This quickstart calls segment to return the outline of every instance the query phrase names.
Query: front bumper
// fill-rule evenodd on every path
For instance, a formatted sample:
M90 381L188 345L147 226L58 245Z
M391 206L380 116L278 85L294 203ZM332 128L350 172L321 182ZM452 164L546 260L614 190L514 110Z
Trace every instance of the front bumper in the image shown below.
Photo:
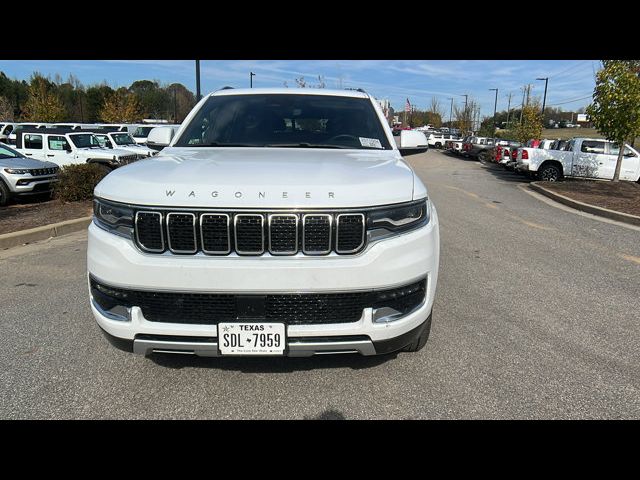
M297 256L289 257L241 257L233 255L222 257L198 255L182 256L167 254L160 255L143 253L129 240L104 231L92 223L89 228L87 260L89 274L101 282L118 288L172 292L249 294L282 293L322 293L376 290L400 286L427 277L425 300L417 309L402 317L385 323L375 323L373 308L365 308L359 320L342 323L287 325L287 336L290 340L289 355L345 351L356 351L366 356L381 352L375 346L407 335L422 326L431 313L436 289L439 257L439 232L437 211L433 207L431 222L420 229L370 244L363 252L352 256L329 255L322 257ZM216 355L217 325L152 322L145 318L140 308L134 306L130 309L128 322L112 318L91 298L91 308L98 324L108 335L134 344L136 352L184 350L199 355ZM182 344L181 348L173 348L165 342L170 342ZM184 345L192 343L195 338L197 346ZM347 342L341 346L334 342Z

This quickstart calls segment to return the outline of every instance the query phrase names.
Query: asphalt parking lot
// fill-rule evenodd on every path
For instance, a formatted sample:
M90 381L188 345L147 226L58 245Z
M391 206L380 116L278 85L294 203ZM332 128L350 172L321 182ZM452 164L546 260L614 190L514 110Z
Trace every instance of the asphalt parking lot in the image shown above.
M0 253L0 419L165 419L315 419L322 418L367 419L584 419L640 418L640 229L597 220L553 205L527 192L523 177L433 150L407 158L425 181L438 211L441 225L441 261L431 337L423 351L369 358L347 355L333 357L261 359L208 359L183 356L138 357L112 348L102 336L89 310L86 280L86 234L82 232Z

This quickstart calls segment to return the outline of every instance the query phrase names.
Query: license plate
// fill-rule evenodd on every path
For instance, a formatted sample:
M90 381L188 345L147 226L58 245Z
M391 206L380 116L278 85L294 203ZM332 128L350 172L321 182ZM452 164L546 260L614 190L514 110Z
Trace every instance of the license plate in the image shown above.
M218 326L218 348L221 355L283 355L285 347L285 324L281 323L220 323Z

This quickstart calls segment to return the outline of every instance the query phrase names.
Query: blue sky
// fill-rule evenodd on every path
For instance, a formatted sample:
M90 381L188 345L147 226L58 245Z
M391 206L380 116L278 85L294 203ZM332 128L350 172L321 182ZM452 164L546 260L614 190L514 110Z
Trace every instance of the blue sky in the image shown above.
M512 92L512 107L521 103L523 84L534 84L530 94L541 98L544 90L544 82L535 80L539 77L550 77L546 105L562 107L566 111L588 106L594 86L594 76L601 63L595 60L403 60L220 60L201 60L201 89L203 94L227 85L239 88L249 86L249 71L256 74L253 80L254 87L282 87L286 81L289 87L296 87L295 79L303 75L309 84L318 84L317 75L323 75L327 88L363 88L377 98L388 99L396 110L403 110L407 97L416 108L424 109L429 106L432 97L438 97L442 106L442 111L448 114L452 96L457 105L463 105L465 93L480 102L482 115L493 115L495 93L490 88L499 88L498 111L507 109L507 93ZM0 60L0 68L9 78L28 79L34 70L53 77L57 72L64 79L72 73L85 85L104 82L113 87L128 86L135 80L148 79L167 83L180 82L195 93L195 62L187 60L9 60Z

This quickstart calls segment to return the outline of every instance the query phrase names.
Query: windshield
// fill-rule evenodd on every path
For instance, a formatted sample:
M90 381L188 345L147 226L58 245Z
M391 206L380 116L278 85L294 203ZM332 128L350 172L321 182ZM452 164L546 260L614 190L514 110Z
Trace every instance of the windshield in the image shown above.
M83 148L100 147L101 145L98 139L92 134L88 134L68 135L74 145L78 148Z
M149 132L156 126L147 126L143 127L139 127L134 131L133 136L134 137L143 138L147 138L149 134Z
M25 156L18 152L6 146L2 145L0 145L0 159L15 158L26 158Z
M283 94L253 94L249 95L227 95L210 97L199 111L174 146L230 146L367 149L391 149L383 127L369 98L361 98L319 95Z
M112 134L111 137L117 145L134 145L136 144L134 139L129 134L125 133L119 133L117 134Z

